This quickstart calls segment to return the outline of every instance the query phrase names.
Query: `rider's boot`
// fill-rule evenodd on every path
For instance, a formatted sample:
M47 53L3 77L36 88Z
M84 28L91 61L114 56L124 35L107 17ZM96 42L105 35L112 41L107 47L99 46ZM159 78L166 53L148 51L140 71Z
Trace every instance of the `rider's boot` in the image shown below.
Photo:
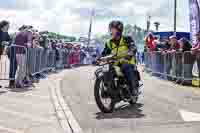
M133 79L130 83L131 87L130 88L130 92L131 92L133 96L138 96L138 94L139 82L138 82L134 80Z

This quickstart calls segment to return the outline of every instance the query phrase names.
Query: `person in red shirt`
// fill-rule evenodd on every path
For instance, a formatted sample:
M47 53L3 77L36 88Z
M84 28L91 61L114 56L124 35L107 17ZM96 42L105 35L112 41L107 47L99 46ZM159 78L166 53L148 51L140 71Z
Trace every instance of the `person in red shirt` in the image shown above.
M144 40L146 45L147 51L152 52L153 50L154 52L156 48L154 42L155 39L152 33L149 33L145 38Z

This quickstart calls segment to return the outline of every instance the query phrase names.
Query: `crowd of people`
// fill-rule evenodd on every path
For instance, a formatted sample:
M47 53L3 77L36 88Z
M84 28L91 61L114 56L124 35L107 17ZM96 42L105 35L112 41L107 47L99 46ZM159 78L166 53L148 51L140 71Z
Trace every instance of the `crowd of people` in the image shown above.
M39 49L43 51L40 58L44 57L48 52L46 51L54 51L55 55L51 57L51 60L55 60L52 66L56 69L68 67L69 68L81 64L91 64L96 56L95 55L95 49L93 48L85 47L78 44L72 44L64 41L63 39L51 38L48 35L48 31L40 32L30 25L24 25L19 28L17 33L11 36L9 35L9 31L10 23L4 20L0 22L0 57L5 53L9 58L10 62L9 75L9 88L23 88L26 86L31 86L34 81L35 77L29 72L27 73L32 66L36 67L44 63L45 59L44 60L37 58L33 64L32 58L26 56L29 55L37 57L38 55L36 54L32 55L28 52L37 49ZM41 76L39 67L36 72L38 72L36 76L38 80ZM37 60L41 60L39 64Z
M198 76L200 79L200 31L196 34L197 41L194 45L187 39L183 37L178 40L178 38L174 35L164 38L160 39L152 34L153 33L149 33L144 39L145 43L145 52L148 53L148 58L146 55L146 60L149 60L148 64L151 64L151 68L152 70L163 74L170 75L170 77L177 77L179 78L175 78L178 79L177 82L181 81L179 77L190 78L192 78L192 72L193 66L196 61L197 65L198 71ZM170 71L172 70L173 72Z

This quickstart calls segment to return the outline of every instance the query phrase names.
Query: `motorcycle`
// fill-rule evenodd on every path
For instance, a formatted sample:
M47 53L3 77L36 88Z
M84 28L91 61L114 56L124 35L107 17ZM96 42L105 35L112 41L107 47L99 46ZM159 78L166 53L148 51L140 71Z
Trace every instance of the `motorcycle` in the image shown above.
M114 66L115 62L119 61L119 58L115 58L115 57L111 55L109 56L103 57L99 59L97 65L100 66L95 72L96 81L95 82L94 91L94 95L96 103L100 110L104 113L112 113L116 104L122 101L127 102L128 102L132 105L136 104L138 100L140 93L141 95L140 88L141 86L139 85L140 77L136 67L133 73L136 77L137 75L137 81L135 81L137 85L137 88L134 88L134 92L135 90L137 95L133 95L130 90L131 90L129 85L121 70L121 68L115 65ZM107 102L105 103L105 105L103 101Z

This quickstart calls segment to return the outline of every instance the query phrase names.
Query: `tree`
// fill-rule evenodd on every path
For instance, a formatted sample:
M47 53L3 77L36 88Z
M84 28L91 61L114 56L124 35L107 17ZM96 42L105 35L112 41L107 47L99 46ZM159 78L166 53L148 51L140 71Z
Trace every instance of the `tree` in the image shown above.
M48 32L47 34L50 39L62 39L68 42L71 42L76 41L76 37L72 36L61 35L61 34L56 33L52 32Z
M132 25L128 24L126 26L125 24L124 31L124 35L133 35L133 31L134 33L133 29L134 30Z

